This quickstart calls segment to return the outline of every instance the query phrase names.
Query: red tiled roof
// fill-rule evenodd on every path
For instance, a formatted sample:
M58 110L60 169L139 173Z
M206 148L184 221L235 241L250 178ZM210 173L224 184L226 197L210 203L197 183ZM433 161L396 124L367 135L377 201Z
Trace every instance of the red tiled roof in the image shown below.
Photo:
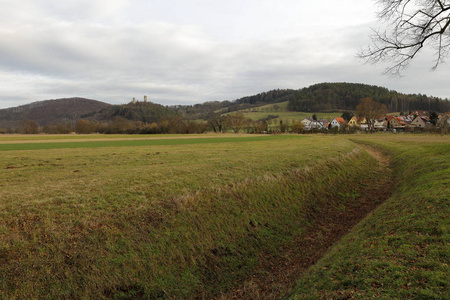
M340 124L347 124L345 120L341 117L335 117L335 120Z

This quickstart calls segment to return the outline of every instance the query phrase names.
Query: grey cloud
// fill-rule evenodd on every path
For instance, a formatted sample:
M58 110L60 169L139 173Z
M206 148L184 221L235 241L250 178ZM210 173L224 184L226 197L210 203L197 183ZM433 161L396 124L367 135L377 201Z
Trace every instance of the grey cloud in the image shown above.
M405 75L409 79L382 77L382 66L363 65L354 57L358 49L366 44L371 23L351 26L343 25L325 31L321 28L303 27L298 24L291 25L299 32L281 32L287 29L286 24L267 33L262 30L252 34L244 31L256 28L264 19L252 19L252 25L230 24L235 31L241 29L246 34L237 34L238 38L233 39L233 34L226 31L226 23L217 34L199 19L187 25L165 22L164 18L146 17L146 12L130 11L130 6L138 5L139 1L114 0L107 5L100 1L84 1L77 3L73 1L55 2L44 1L41 7L33 1L26 2L36 14L26 11L15 19L7 16L14 12L9 8L0 14L6 24L0 31L0 77L4 83L0 88L0 106L10 105L11 101L31 102L39 99L80 96L116 103L123 103L145 94L153 101L164 104L195 103L211 100L231 100L276 88L299 88L326 81L338 81L357 82L379 85L405 92L420 92L443 97L450 97L448 67L444 66L435 72L429 72L422 60L418 60ZM156 1L161 12L166 2ZM14 97L14 90L20 90L22 97ZM133 12L138 15L139 22L133 22ZM265 10L261 10L258 18L264 18ZM214 24L215 31L221 24ZM245 20L247 16L242 14L241 20ZM276 18L269 23L276 24Z

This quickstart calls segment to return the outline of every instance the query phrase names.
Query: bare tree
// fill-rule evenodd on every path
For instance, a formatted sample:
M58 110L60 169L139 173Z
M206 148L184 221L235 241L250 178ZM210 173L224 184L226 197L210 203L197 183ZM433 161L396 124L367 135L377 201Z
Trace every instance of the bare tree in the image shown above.
M382 7L378 15L379 19L389 22L387 30L383 31L374 30L374 34L371 37L372 43L367 49L360 52L358 56L364 60L372 63L385 62L390 62L391 65L385 70L385 74L400 75L402 70L408 67L411 61L422 48L427 47L435 48L435 56L433 70L437 68L444 60L448 56L450 48L450 0L377 0Z
M31 120L22 120L19 126L19 132L25 134L38 134L39 132L39 127L37 123L35 121Z
M249 119L244 116L244 114L240 113L234 113L236 114L231 114L226 116L226 121L225 123L236 133L240 132L240 131L245 125L249 124Z
M372 100L369 96L368 98L363 98L360 103L356 107L356 115L361 118L365 118L368 128L369 132L375 132L375 121L381 116L387 114L387 109L386 105L380 103Z
M278 104L274 104L273 107L277 113L278 109L280 109L280 106Z

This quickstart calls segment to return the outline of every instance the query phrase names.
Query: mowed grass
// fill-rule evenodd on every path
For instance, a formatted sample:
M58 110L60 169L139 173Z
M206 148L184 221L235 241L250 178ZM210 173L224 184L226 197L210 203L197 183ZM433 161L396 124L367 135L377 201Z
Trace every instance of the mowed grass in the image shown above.
M450 299L449 284L450 234L450 139L445 136L380 135L371 137L359 137L357 141L377 147L392 157L394 177L399 183L393 196L362 222L299 280L297 288L290 299Z
M254 108L237 111L247 117L254 121L264 119L271 115L274 116L279 116L271 121L278 124L280 120L291 123L295 121L301 121L305 118L310 117L315 113L318 119L325 119L331 121L335 117L339 117L343 114L340 112L298 112L288 111L287 108L288 102L281 102L283 103L269 104ZM276 110L275 105L279 106Z
M114 147L126 147L149 146L181 145L200 144L208 143L213 144L234 142L262 141L282 139L302 138L293 134L292 136L286 135L281 136L271 135L258 135L248 136L250 135L224 136L217 137L211 136L196 136L180 138L175 138L168 136L164 136L161 138L129 138L119 135L95 140L91 139L74 141L66 141L72 140L70 135L67 140L62 135L53 140L45 140L46 136L39 136L29 140L23 140L21 136L19 140L12 139L11 143L0 143L0 151L25 150L43 150L54 149L77 148L91 148Z
M355 146L352 142L336 137L302 138L254 139L217 143L136 146L3 151L0 156L0 185L1 189L0 218L0 298L11 299L39 298L104 299L138 296L146 298L191 298L195 295L214 295L233 286L236 281L250 275L259 253L264 249L276 249L288 239L290 231L306 221L297 217L304 212L299 208L307 202L301 200L301 194L320 193L333 184L324 183L333 175L316 177L313 172L305 174L298 171L320 165L329 169L328 163L354 153ZM313 179L325 181L312 188Z

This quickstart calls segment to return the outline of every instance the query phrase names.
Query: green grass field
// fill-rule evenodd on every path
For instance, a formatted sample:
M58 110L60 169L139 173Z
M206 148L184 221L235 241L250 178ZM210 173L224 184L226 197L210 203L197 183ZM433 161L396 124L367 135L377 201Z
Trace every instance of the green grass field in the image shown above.
M393 157L393 173L398 185L392 196L337 244L319 262L303 275L298 283L297 290L290 299L366 299L370 298L385 299L450 299L449 289L450 219L450 145L448 137L425 136L413 137L405 136L379 136L371 138L358 139L358 142L366 143L378 148Z
M0 144L0 299L162 299L215 298L230 291L253 275L263 276L270 270L260 265L261 257L283 257L285 248L317 226L324 215L358 208L358 197L366 188L368 178L380 178L376 160L358 146L362 143L377 147L393 158L393 173L399 184L394 196L368 217L299 281L297 299L303 299L306 294L321 297L345 295L387 295L402 296L426 295L444 298L446 285L441 278L448 273L448 220L448 196L450 143L447 137L410 135L309 136L291 135L267 136L227 135L169 136L2 136ZM395 293L397 284L374 290L373 284L382 275L407 286L411 293ZM385 253L386 245L393 247Z
M20 143L14 142L14 136L10 143L4 142L0 144L0 151L27 150L42 150L76 148L92 148L115 147L128 147L151 146L183 145L202 144L236 143L240 142L259 141L264 141L280 139L300 138L299 136L253 135L255 136L245 135L247 136L240 135L234 136L230 135L217 137L196 135L198 136L188 136L183 138L179 137L175 138L168 136L164 138L119 138L110 137L107 139L103 138L99 139L80 139L77 141L73 141L69 138L72 141L67 141L62 137L52 140L43 141L45 140L34 139L27 143Z
M238 112L242 113L248 118L254 121L259 120L266 118L270 115L274 115L279 116L271 122L278 124L280 120L291 123L295 121L301 121L305 118L310 117L315 113L318 119L325 119L331 122L334 117L340 117L342 114L342 112L332 112L328 113L318 112L292 112L287 110L287 106L288 102L284 102L280 103L274 104L269 104L262 106L250 109L243 110ZM277 109L273 106L277 105L279 107Z

